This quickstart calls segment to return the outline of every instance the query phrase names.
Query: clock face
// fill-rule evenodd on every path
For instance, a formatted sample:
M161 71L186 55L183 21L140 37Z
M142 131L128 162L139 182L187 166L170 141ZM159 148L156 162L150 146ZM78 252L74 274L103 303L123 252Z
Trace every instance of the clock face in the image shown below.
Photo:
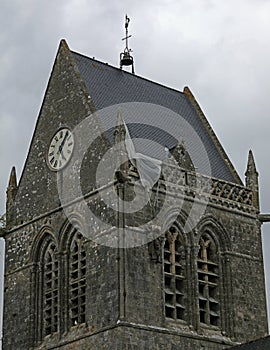
M47 155L47 160L48 164L51 169L56 171L62 169L68 162L71 158L74 146L74 137L71 131L67 128L63 128L56 132L56 133L51 140Z

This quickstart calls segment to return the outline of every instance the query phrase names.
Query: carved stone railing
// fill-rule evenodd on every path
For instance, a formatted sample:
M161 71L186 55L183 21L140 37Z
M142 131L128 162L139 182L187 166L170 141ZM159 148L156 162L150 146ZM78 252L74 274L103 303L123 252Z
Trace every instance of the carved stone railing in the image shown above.
M194 196L197 192L202 196L206 196L210 202L223 203L227 201L232 204L229 206L235 207L235 205L245 207L249 212L253 207L253 193L249 188L223 180L214 178L194 172L191 172L169 164L167 164L163 169L164 178L166 179L166 183L170 183L185 188L185 194Z
M222 198L250 206L252 206L253 200L253 195L251 190L245 187L227 182L221 180L213 179L212 178L212 183L210 195Z

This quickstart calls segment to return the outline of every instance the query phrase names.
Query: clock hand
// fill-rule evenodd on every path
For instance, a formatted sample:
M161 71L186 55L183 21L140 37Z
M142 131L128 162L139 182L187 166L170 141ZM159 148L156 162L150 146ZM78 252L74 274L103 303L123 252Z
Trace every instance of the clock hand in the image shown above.
M67 130L66 133L64 137L64 138L59 146L58 152L57 153L61 155L64 160L66 160L66 158L64 156L63 151L63 147L67 139L69 133L68 132Z
M64 138L62 142L61 143L59 149L61 146L61 151L65 143L69 133L68 132L67 130Z
M67 160L66 159L63 153L62 147L60 144L58 152L56 153L60 154L63 160Z

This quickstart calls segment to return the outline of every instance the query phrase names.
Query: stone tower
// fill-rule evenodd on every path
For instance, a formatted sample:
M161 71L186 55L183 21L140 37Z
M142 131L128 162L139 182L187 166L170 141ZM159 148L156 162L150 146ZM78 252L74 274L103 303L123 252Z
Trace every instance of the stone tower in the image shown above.
M164 350L223 349L267 335L267 323L264 276L259 215L258 176L252 152L249 155L245 186L241 181L190 90L186 87L182 93L71 51L65 41L61 41L49 81L21 178L17 185L15 169L12 170L7 193L7 227L4 234L6 245L3 350L34 349L118 349L155 349Z

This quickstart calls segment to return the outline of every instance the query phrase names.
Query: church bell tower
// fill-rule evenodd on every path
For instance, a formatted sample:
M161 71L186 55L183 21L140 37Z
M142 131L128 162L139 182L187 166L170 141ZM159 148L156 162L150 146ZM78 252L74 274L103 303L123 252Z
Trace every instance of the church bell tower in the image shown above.
M3 350L36 349L102 349L217 350L226 349L267 334L267 320L259 206L258 176L253 155L249 154L245 185L242 182L189 88L180 91L172 89L123 70L122 66L133 61L128 46L121 57L121 69L116 68L70 50L66 42L62 39L54 63L22 174L17 185L15 168L11 173L7 194L7 225L4 236L6 245L5 264ZM126 31L130 21L126 17Z

